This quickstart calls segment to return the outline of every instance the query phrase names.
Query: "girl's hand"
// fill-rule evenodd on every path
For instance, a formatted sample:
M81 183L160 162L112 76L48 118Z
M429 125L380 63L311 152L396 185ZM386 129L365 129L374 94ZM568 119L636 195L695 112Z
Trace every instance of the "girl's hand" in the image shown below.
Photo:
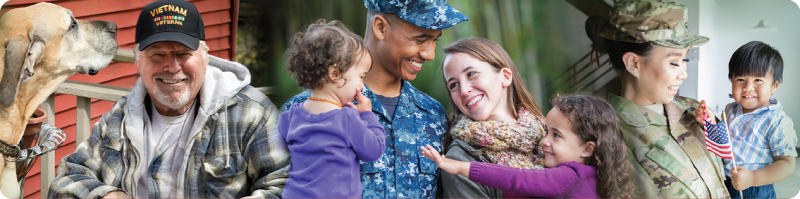
M420 149L423 155L429 159L435 161L438 167L447 172L451 174L460 174L466 177L469 177L470 163L466 162L449 159L440 155L432 146L426 145L427 148L421 146Z
M347 102L346 106L349 106L355 109L360 113L362 113L366 111L371 111L372 109L372 105L370 99L362 94L361 92L362 88L358 86L356 94L354 99L358 101L358 105L353 104L353 102Z
M745 168L736 166L730 171L731 179L731 183L736 190L743 190L748 188L752 186L754 181L755 181L753 174L753 172Z
M704 119L709 117L710 123L715 124L716 124L716 121L714 113L711 109L707 107L706 102L705 100L702 100L700 105L696 110L696 121L701 124L705 125Z

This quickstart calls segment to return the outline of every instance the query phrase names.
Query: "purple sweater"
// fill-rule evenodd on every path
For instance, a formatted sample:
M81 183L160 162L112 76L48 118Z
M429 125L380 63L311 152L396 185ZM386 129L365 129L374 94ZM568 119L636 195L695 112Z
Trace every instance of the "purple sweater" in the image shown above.
M282 194L282 198L360 198L362 193L362 185L360 181L359 160L372 161L379 159L382 155L385 148L385 131L372 111L366 111L359 114L356 109L349 107L317 114L312 114L305 110L302 103L298 103L291 106L289 110L281 114L279 122L279 131L288 145L291 159L291 169Z
M520 169L496 164L477 162L470 162L469 180L473 181L492 188L502 190L507 197L519 194L531 197L560 198L600 198L596 190L597 186L596 172L594 167L578 163L573 161L573 162L564 163L554 168L548 168L543 170L527 169Z

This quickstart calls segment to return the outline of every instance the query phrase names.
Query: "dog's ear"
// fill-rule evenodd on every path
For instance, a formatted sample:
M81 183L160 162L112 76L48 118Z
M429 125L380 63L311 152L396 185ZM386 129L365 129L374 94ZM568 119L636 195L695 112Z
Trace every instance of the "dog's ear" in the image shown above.
M23 66L30 42L22 36L18 35L8 39L5 45L4 68L2 78L0 81L0 107L7 108L13 104L16 97L16 93L20 82L23 70Z
M35 72L33 68L36 62L42 54L44 50L44 40L36 34L31 37L32 42L29 47L27 53L22 69L22 76L20 82L24 82L34 76Z
M35 37L33 43L29 40L20 35L18 35L7 40L5 44L4 68L2 76L2 80L0 80L0 107L7 108L11 106L15 100L19 84L33 76L33 66L41 54L44 50L44 44L41 38Z

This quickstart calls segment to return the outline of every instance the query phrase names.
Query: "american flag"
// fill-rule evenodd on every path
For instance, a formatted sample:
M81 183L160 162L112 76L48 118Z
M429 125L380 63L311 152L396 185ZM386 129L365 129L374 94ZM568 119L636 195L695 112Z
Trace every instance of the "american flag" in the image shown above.
M732 154L731 143L728 135L727 126L725 120L715 125L710 123L709 120L705 120L706 129L705 130L705 134L707 146L707 149L711 152L724 159L732 159Z

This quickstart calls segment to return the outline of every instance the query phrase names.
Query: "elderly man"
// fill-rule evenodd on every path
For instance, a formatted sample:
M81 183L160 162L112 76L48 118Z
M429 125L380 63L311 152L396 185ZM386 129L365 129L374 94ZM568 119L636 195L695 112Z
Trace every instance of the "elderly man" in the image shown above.
M372 100L372 110L386 131L386 147L381 159L370 162L361 162L360 169L363 191L362 198L435 198L439 176L439 170L434 162L422 156L419 150L419 146L431 145L441 152L441 135L445 132L447 125L446 113L441 104L431 97L413 87L409 82L415 79L424 62L434 60L436 43L443 30L469 19L442 0L424 1L420 0L398 1L374 0L365 0L365 5L368 10L366 32L364 38L373 60L373 66L364 79L366 87L361 92ZM283 112L293 104L303 102L311 95L308 90L293 97L282 106Z
M50 184L50 198L145 197L156 198L212 198L279 197L286 179L289 162L288 152L277 130L277 110L267 97L250 86L250 74L244 66L233 62L226 62L209 67L208 48L204 42L204 24L195 6L182 0L162 0L147 5L140 14L136 28L135 64L141 77L129 95L120 99L93 127L90 139L79 145L74 152L61 160L55 180Z

